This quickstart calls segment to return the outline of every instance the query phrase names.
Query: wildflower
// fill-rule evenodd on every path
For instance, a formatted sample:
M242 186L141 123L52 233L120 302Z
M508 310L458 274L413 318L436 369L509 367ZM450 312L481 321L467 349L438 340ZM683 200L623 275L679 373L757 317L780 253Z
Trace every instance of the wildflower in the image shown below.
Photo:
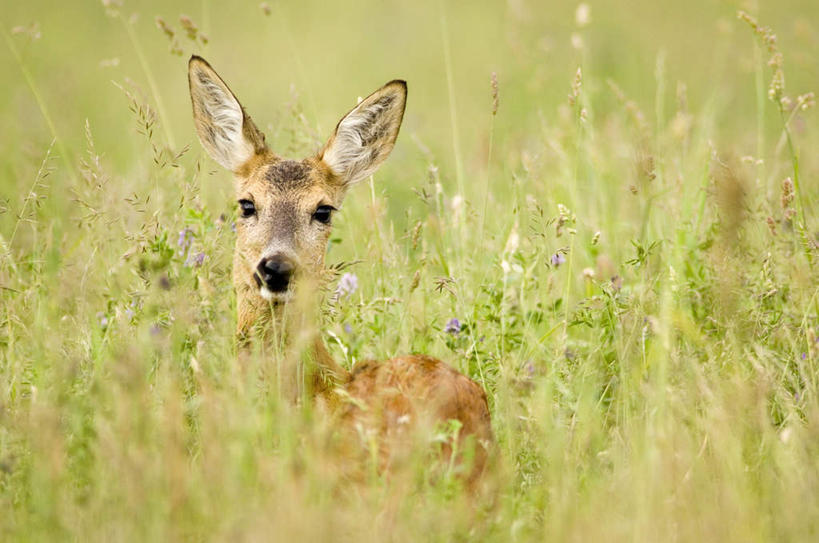
M352 335L353 331L351 324L347 323L345 323L343 327L344 331L349 335Z
M797 97L797 107L804 111L812 107L816 104L814 92L810 92L803 95Z
M345 273L341 278L337 287L336 292L337 296L341 297L348 296L354 293L358 287L358 279L356 275L351 273Z
M177 242L177 244L180 249L178 255L183 255L191 245L193 238L193 230L187 227L181 230L180 230Z
M563 254L559 253L555 253L551 258L551 262L552 266L557 267L558 267L566 262L565 256Z
M106 329L109 323L108 317L102 312L98 312L97 315L96 315L99 321L100 327L104 330Z
M526 372L526 375L530 378L534 377L536 370L534 363L530 360L528 360L524 368Z
M461 325L460 321L456 318L451 318L447 323L444 328L444 332L456 335L460 334L461 329Z
M595 271L592 267L588 267L583 269L582 273L584 278L588 280L593 280L595 276Z
M185 267L201 267L206 259L206 255L204 252L200 252L194 255L189 254L185 262Z

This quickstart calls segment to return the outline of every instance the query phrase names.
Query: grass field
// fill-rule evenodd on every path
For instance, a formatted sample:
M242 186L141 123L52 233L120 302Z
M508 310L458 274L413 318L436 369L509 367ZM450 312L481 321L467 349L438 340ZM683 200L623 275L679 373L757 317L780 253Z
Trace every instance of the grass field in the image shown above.
M286 2L5 0L0 9L0 541L348 540L353 541L817 541L819 536L819 127L811 91L819 89L819 5L810 0L568 2L524 0L501 2ZM374 474L366 484L349 484L322 446L326 420L279 401L269 360L253 359L243 371L236 362L234 297L230 277L236 209L231 178L204 154L193 129L186 77L187 58L204 55L230 84L278 154L298 159L318 150L344 112L387 80L404 77L410 86L407 113L394 153L374 177L352 190L336 220L326 262L357 278L357 288L324 304L324 338L334 357L348 369L361 360L412 352L439 356L486 387L499 454L487 495L470 500L456 482L429 484L422 465L402 484Z

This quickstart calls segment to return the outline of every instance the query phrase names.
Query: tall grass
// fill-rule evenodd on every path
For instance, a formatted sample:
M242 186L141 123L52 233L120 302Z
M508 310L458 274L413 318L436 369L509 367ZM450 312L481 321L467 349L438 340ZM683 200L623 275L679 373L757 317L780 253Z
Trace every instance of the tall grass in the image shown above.
M0 100L0 293L0 540L21 540L632 540L814 541L819 533L819 281L817 275L817 130L810 91L818 87L816 8L766 5L749 17L707 2L662 5L636 0L625 7L477 3L468 11L453 4L237 5L193 2L132 4L87 5L59 14L47 1L0 7L8 45L0 54L5 81ZM488 391L499 456L483 494L475 499L448 478L432 484L423 456L406 478L390 478L373 470L355 483L325 443L332 432L322 414L280 399L275 361L256 356L236 363L231 265L235 214L231 183L201 152L190 122L184 60L194 51L205 55L228 81L278 151L296 157L313 152L354 99L395 76L409 79L408 113L393 156L367 187L351 190L328 249L328 264L357 277L357 286L327 297L322 323L328 348L342 365L414 351L438 356L480 382ZM193 29L205 6L208 40Z

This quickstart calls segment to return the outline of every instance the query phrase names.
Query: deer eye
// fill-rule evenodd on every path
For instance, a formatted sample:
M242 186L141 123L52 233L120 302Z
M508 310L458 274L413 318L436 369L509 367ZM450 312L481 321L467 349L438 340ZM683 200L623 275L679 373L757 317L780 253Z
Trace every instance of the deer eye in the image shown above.
M242 214L242 216L246 218L252 216L256 214L256 210L255 205L252 201L244 199L238 201Z
M331 206L323 205L317 208L312 217L315 220L323 224L329 224L331 219L332 212L335 211L335 208Z

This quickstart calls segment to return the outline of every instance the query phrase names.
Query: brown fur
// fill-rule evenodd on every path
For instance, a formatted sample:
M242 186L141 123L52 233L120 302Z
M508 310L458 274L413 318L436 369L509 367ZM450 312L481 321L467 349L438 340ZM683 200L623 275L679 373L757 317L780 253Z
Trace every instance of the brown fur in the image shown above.
M340 207L348 186L371 174L392 150L402 121L406 100L406 83L393 80L361 102L341 119L332 137L316 156L300 161L284 160L267 149L263 137L227 86L204 60L193 56L188 72L197 131L205 149L235 173L237 199L254 202L255 215L237 218L237 241L232 269L237 296L237 336L244 342L254 338L254 330L281 321L284 304L290 302L290 294L266 293L253 277L260 259L282 253L295 263L295 290L319 283L323 275L325 249L332 228L313 219L318 206ZM443 451L448 457L455 447L474 451L474 462L467 478L473 481L484 469L492 441L491 421L485 393L480 386L441 361L425 356L404 356L381 362L363 362L350 373L334 362L320 338L314 338L310 367L306 368L310 394L333 412L349 435L365 427L377 434L381 467L391 468L406 450L408 437L420 429L428 431L452 419L461 423L455 442L445 443ZM298 330L305 324L296 317L285 322L285 330ZM242 118L241 134L235 121Z
M399 461L406 452L399 448L410 439L413 431L419 426L429 428L450 420L458 420L461 425L457 437L459 449L468 449L474 455L467 479L473 482L485 469L492 440L491 421L486 395L478 384L437 359L421 355L410 355L379 362L362 362L355 367L345 389L351 399L342 412L342 419L352 426L363 424L379 431L379 460L385 469ZM444 443L443 450L446 457L453 451L453 443Z

